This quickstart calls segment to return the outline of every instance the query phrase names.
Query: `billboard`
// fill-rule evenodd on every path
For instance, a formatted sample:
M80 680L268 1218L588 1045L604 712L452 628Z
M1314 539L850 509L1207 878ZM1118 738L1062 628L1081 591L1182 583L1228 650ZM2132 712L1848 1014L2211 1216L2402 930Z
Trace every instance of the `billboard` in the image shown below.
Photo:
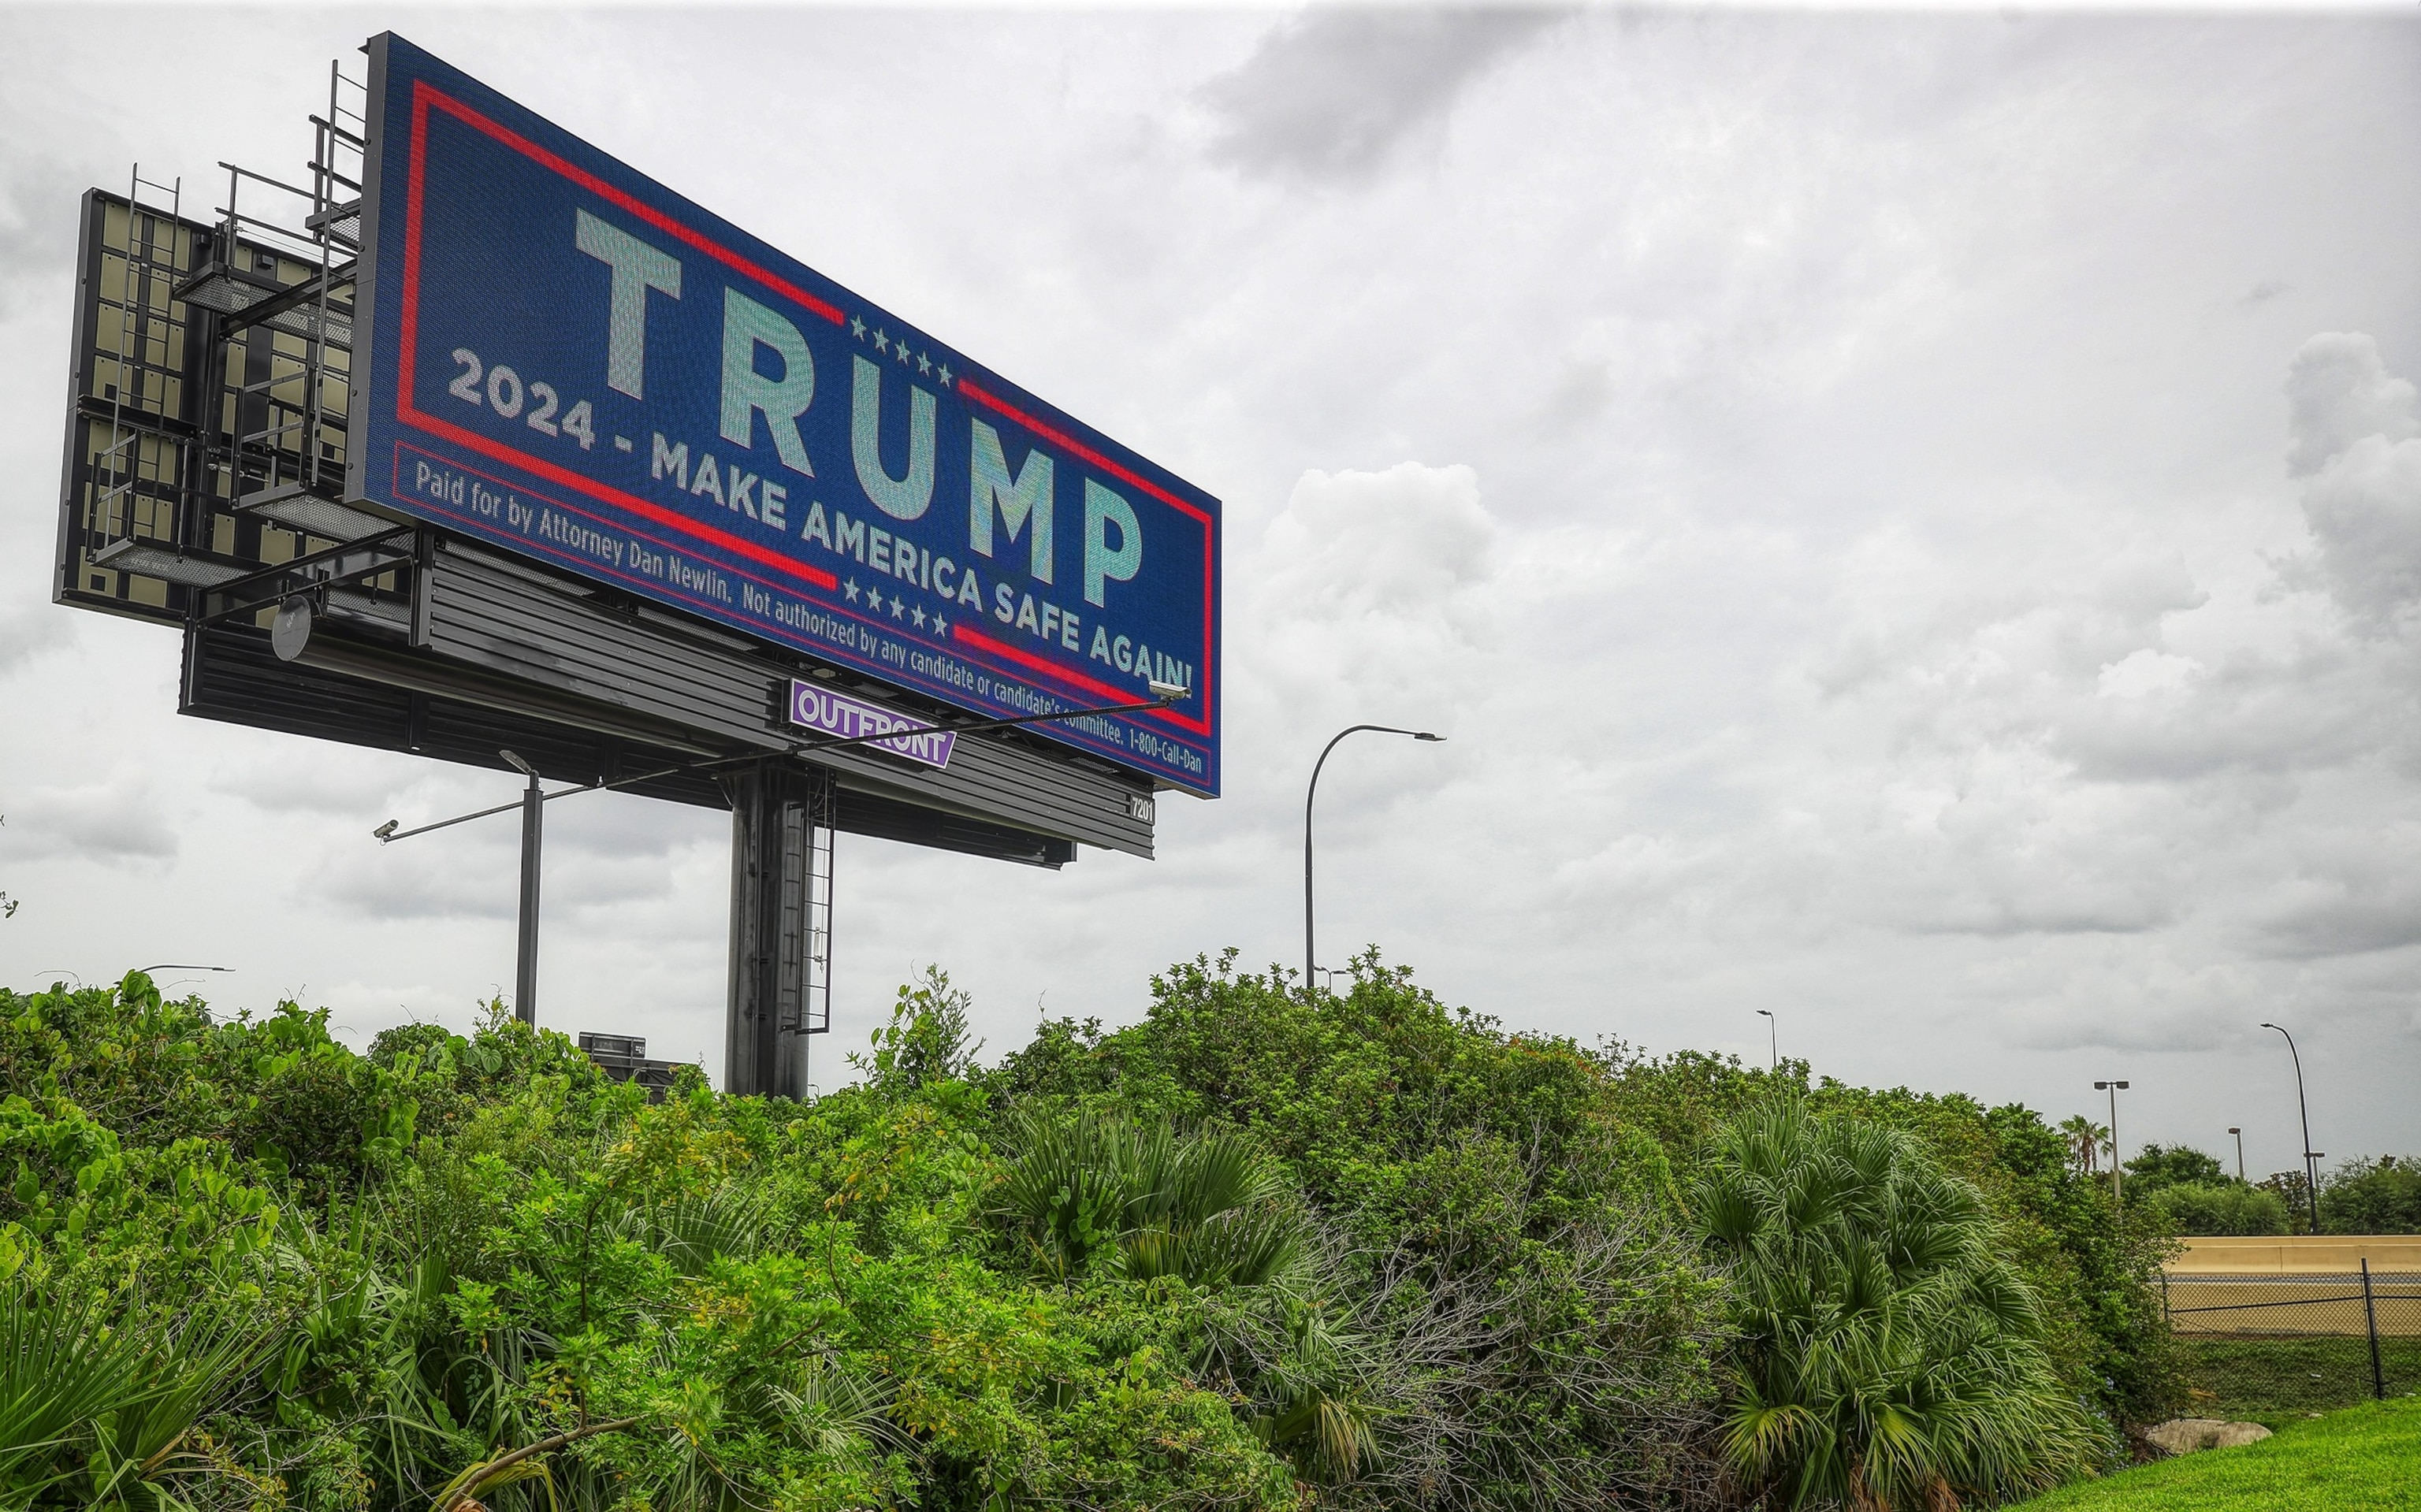
M1145 702L1155 681L1187 690L1166 708L1034 725L1036 732L1173 787L1214 797L1219 787L1220 507L1214 498L1015 386L960 352L388 33L372 40L363 251L351 369L347 496L460 532L982 716L1026 715Z

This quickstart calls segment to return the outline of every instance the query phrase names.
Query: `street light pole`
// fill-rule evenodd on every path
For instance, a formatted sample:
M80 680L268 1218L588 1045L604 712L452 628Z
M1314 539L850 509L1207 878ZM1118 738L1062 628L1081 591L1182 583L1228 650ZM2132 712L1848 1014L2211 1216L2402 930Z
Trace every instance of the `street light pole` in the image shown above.
M2316 1235L2320 1231L2317 1205L2317 1177L2308 1122L2308 1113L2300 1064L2300 1054L2290 1032L2273 1022L2265 1021L2259 1026L2278 1031L2288 1041L2295 1069L2303 1140L2304 1161L2306 1178L2306 1192L2311 1233Z
M2111 1143L2113 1158L2112 1182L2114 1196L2114 1208L2123 1208L2122 1163L2116 1103L2116 1091L2128 1088L2130 1084L2126 1080L2113 1081L2098 1081L2094 1083L2095 1089L2106 1089L2109 1094Z
M1769 1020L1770 1038L1770 1055L1772 1068L1778 1071L1778 1033L1775 1017L1770 1010L1759 1009L1755 1011Z
M2235 1139L2239 1181L2243 1184L2245 1178L2241 1127L2231 1126L2227 1130Z
M1346 736L1364 731L1398 734L1425 742L1442 741L1445 738L1434 733L1366 724L1350 726L1338 732L1323 748L1307 786L1304 826L1304 872L1305 924L1305 969L1304 982L1306 992L1313 987L1316 968L1313 826L1313 804L1320 774L1330 753Z
M509 749L498 753L528 778L522 801L523 822L515 1004L515 1017L525 1024L536 1026L536 989L544 795L537 770Z

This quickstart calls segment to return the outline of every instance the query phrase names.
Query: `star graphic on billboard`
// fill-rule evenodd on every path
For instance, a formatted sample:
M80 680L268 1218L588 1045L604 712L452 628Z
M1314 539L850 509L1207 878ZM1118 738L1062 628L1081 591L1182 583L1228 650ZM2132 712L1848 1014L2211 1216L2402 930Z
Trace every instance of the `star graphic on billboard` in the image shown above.
M851 319L851 329L854 337L861 340L865 338L867 332L867 327L864 320L860 317Z
M898 619L902 618L902 599L895 593L890 601L890 614L893 618Z
M843 589L848 601L853 603L857 602L860 589L851 578L843 585Z
M884 332L879 328L874 332L873 340L879 351L887 351L889 348L889 339Z
M872 611L879 613L882 606L882 599L879 591L869 587L867 591L867 604Z
M938 613L932 616L931 626L935 633L944 640L947 640L947 624L944 617Z
M898 362L904 365L912 359L907 343L902 339L895 343L895 354Z
M938 380L941 385L946 387L952 384L952 376L951 371L945 363L940 366L938 373Z
M920 373L929 374L932 372L933 366L928 353L919 352L916 360Z

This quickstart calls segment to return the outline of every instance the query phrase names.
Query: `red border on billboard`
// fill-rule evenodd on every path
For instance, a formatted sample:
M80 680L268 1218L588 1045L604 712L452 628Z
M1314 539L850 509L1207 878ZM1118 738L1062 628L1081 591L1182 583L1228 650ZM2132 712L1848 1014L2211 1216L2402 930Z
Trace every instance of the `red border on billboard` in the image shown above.
M418 410L414 403L421 235L429 113L433 106L837 326L847 322L840 309L541 147L422 80L414 81L401 296L397 421L516 467L831 592L839 586L835 573L725 531ZM1091 465L1149 494L1198 522L1204 527L1203 715L1164 709L1140 711L1209 739L1214 683L1215 522L1207 511L961 378L954 384L963 396ZM952 637L1007 662L1095 694L1125 701L1131 693L957 624Z

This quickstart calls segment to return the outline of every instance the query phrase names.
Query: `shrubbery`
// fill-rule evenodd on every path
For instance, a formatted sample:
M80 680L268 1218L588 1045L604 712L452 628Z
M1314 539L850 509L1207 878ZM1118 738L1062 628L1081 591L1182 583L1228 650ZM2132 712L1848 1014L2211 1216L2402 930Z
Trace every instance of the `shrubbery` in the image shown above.
M2322 1231L2334 1234L2382 1235L2421 1234L2421 1165L2410 1157L2347 1161L2320 1188L2319 1199Z
M2285 1235L2290 1231L2286 1203L2274 1192L2240 1182L2188 1182L2162 1189L2142 1199L2160 1213L2168 1226L2179 1235L2200 1237Z
M1744 1113L1721 1134L1695 1201L1708 1241L1734 1284L1736 1385L1730 1396L1726 1447L1751 1485L1801 1505L1934 1507L2045 1489L2085 1472L2099 1456L2094 1426L2081 1400L2065 1386L2046 1348L2040 1303L1998 1244L2000 1236L1975 1186L1945 1175L1911 1135L1843 1117L1819 1118L1794 1095Z
M2311 1206L2303 1172L2279 1173L2256 1185L2226 1174L2218 1159L2190 1146L2150 1145L2125 1164L2127 1198L2156 1209L2173 1232L2187 1236L2271 1236L2309 1233ZM2421 1168L2410 1158L2349 1159L2321 1179L2318 1203L2320 1233L2342 1235L2391 1235L2421 1233Z
M2088 1459L2115 1419L2164 1406L2152 1231L2114 1220L2101 1189L2068 1169L2059 1137L2025 1110L1818 1083L1693 1055L1661 1061L1500 1029L1366 958L1342 994L1196 960L1158 977L1148 1014L1122 1031L1054 1021L992 1070L975 1066L964 998L937 974L903 991L850 1088L807 1106L715 1096L695 1072L660 1106L495 1008L472 1037L410 1024L356 1055L303 1008L221 1022L133 974L117 989L0 994L0 1476L12 1505L255 1509L521 1508L1527 1507L1737 1504L1781 1470L1725 1450L1759 1358L1754 1238L1709 1228L1755 1121L1786 1105L1890 1154L1882 1192L1926 1193L1959 1242L1891 1275L1898 1291L1948 1297L1938 1337L1963 1341L1964 1376L1918 1350L1890 1379L1988 1395L1997 1379L2040 1429L2032 1458L2001 1446L1914 1481L1866 1470L1859 1484L1914 1507L1944 1487L1987 1495ZM1849 1464L1873 1465L1872 1438L1824 1429Z

